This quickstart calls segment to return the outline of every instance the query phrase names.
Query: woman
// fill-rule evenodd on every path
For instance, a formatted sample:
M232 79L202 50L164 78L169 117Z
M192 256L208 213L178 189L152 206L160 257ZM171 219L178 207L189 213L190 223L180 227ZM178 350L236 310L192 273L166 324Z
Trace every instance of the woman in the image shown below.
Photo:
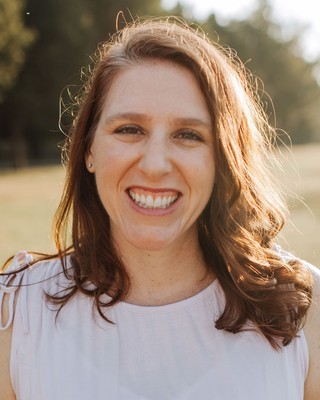
M26 254L17 255L11 268L22 271L6 271L0 291L3 311L0 364L0 398L28 400L75 399L231 399L314 400L320 397L320 318L316 306L319 296L320 276L315 268L282 251L274 242L284 223L284 208L266 168L267 138L272 132L245 77L245 71L199 32L195 32L177 20L153 20L131 24L99 48L92 76L86 85L67 145L67 177L65 189L55 218L55 231L58 254L35 262Z

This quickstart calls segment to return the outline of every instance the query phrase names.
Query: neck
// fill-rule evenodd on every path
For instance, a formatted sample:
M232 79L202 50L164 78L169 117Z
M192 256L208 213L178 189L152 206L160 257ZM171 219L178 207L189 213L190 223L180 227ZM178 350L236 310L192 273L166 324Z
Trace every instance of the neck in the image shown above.
M198 240L185 241L179 244L174 244L169 247L162 250L152 251L137 249L127 243L122 242L118 249L123 261L130 279L130 291L126 299L127 302L139 305L163 305L179 301L189 297L199 292L210 284L214 278L212 272L209 272L204 261Z

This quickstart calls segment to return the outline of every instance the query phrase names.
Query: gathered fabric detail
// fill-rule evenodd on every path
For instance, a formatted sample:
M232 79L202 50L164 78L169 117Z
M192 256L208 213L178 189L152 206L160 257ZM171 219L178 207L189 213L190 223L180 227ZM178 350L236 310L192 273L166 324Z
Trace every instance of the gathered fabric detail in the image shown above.
M28 269L19 272L20 269L30 264L33 260L33 256L25 251L20 251L15 256L11 265L5 272L5 274L0 274L0 330L4 331L12 324L14 316L14 305L16 292L19 288L19 296L21 296L22 318L23 329L24 333L27 333L29 329L27 306L27 291L24 286L28 285ZM6 296L9 296L8 305L8 317L7 321L3 321L2 315L3 315L4 300ZM6 275L6 273L10 273L10 275Z

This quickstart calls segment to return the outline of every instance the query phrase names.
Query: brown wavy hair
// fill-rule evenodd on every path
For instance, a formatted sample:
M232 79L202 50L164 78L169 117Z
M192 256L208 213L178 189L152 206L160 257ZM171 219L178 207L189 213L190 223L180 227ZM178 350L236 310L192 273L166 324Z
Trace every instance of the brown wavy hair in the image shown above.
M286 216L286 208L270 176L268 168L274 132L269 125L258 96L254 81L233 53L210 41L199 28L192 28L178 18L157 19L132 22L106 42L100 45L94 57L94 66L87 79L77 103L78 111L69 132L65 148L67 176L63 195L55 216L54 231L57 248L67 276L73 281L69 291L48 298L62 306L78 291L93 297L100 314L105 319L103 308L108 307L126 298L130 285L129 278L111 239L109 218L99 199L93 174L88 172L85 163L85 157L89 150L101 112L102 106L110 86L120 71L147 60L163 60L186 68L192 72L204 94L213 123L213 137L216 173L216 180L210 200L199 218L199 239L208 268L212 268L225 294L226 304L223 313L215 323L216 328L236 333L247 328L246 322L250 321L258 328L274 348L278 347L281 340L285 346L296 336L302 324L311 299L311 278L307 269L297 260L287 262L280 256L273 243L284 224ZM71 275L64 261L69 253L73 269ZM111 302L104 303L102 294L113 292Z

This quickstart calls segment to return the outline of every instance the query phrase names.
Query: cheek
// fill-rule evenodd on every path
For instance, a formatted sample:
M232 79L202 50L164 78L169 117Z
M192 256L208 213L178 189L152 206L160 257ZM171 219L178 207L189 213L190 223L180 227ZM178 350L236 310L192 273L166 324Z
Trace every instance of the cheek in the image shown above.
M204 155L197 157L193 165L193 174L195 178L199 181L199 184L203 185L205 184L207 189L212 189L213 184L215 180L215 163L213 158L211 154L209 154L205 153Z
M126 173L129 168L130 164L128 157L124 149L120 150L119 147L109 143L103 143L99 145L98 142L92 152L93 156L94 168L96 183L99 195L104 205L110 202L110 199L117 195L121 189L121 184Z
M214 153L213 147L212 149L210 145L210 148L204 158L204 171L206 171L208 179L213 184L215 180L215 169L216 171Z
M198 181L199 191L203 197L203 203L206 205L212 193L215 181L215 165L214 161L212 157L205 157L205 162L201 163L201 167L198 170L197 177Z
M117 169L117 165L121 160L121 153L106 139L102 140L96 140L91 148L91 154L94 172L95 172L97 181L102 176L113 173Z

